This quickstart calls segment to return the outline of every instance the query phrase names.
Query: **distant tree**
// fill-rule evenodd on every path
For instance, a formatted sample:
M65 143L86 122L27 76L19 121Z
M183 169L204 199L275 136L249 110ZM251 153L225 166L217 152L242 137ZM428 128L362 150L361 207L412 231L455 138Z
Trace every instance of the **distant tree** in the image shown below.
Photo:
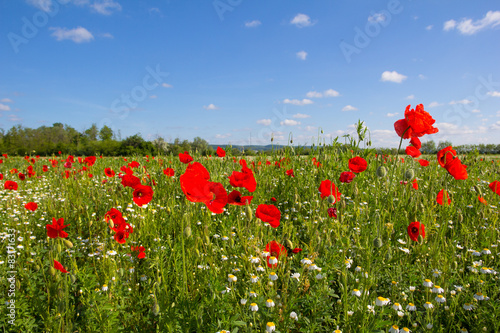
M422 153L428 154L432 154L436 153L437 150L435 142L432 140L428 140L430 141L423 142L420 149Z
M208 148L208 142L205 140L199 137L195 137L191 145L192 149L193 149L199 153L202 154L204 154Z
M86 130L85 129L85 134L91 142L92 141L96 141L99 133L99 131L96 124L92 124L90 128Z
M157 138L152 141L152 143L156 150L158 154L166 154L168 150L168 144L162 137L158 136Z
M113 133L112 129L105 125L104 125L99 132L99 138L103 141L111 140L113 137Z
M439 142L437 147L437 151L441 151L440 150L445 148L449 146L452 146L452 143L450 141L446 140L447 141L441 141Z

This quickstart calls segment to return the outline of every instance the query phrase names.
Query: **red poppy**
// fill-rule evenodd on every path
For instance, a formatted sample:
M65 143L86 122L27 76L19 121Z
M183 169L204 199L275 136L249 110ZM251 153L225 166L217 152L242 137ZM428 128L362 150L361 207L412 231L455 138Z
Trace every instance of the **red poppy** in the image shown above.
M0 173L0 180L3 180L4 177L2 173Z
M28 210L32 211L36 211L36 210L38 207L37 203L33 202L27 202L29 203L25 204L25 208Z
M106 176L109 177L113 177L115 176L115 172L110 168L108 167L107 169L106 167L104 171Z
M116 240L119 244L123 244L125 243L127 238L129 237L129 233L123 230L119 230L121 231L117 231L114 236L115 242Z
M64 178L68 179L70 175L70 172L67 170L66 170L63 175Z
M181 163L187 164L193 161L193 159L186 150L184 153L179 153L179 159Z
M500 195L500 182L496 180L494 181L489 184L489 188L495 193L499 195Z
M446 190L442 189L438 194L436 198L436 200L439 205L450 205L451 203L451 198L450 198L448 193Z
M337 217L337 209L335 207L331 207L327 209L328 216L331 218L332 218L336 219Z
M353 179L357 176L352 172L342 172L340 175L340 179L339 177L340 182L345 183L349 183L353 181Z
M71 163L75 163L74 158L74 156L70 155L69 155L66 161L67 161Z
M321 194L321 198L323 199L330 196L332 194L335 200L333 203L334 203L340 200L341 194L340 192L332 181L328 180L323 180L320 185L319 190Z
M256 211L256 215L255 216L265 222L270 223L271 227L276 228L280 225L281 213L278 208L273 205L260 204L257 209Z
M142 259L145 258L145 248L143 246L139 246L137 247L131 246L131 251L134 252L139 252L138 256L137 257L138 259Z
M295 177L293 169L288 170L286 171L286 175L291 177Z
M85 163L90 167L94 165L96 161L96 157L94 156L89 156L84 159L84 163Z
M418 241L418 236L421 235L423 239L424 237L425 239L425 225L417 221L410 223L410 224L407 229L408 234L411 240L416 241Z
M421 166L425 167L429 165L431 163L428 161L423 159L419 159L418 161Z
M52 167L56 168L54 167L57 167L58 163L58 161L57 160L53 160L51 161Z
M453 158L457 156L457 152L450 146L447 147L442 149L437 153L437 160L440 166L444 167L446 163L450 162L454 159Z
M220 147L217 147L216 154L217 152L218 157L222 157L221 158L226 156L226 154L225 150Z
M280 255L286 257L287 255L287 251L285 247L279 243L273 240L274 241L272 241L266 245L265 251L270 253L268 254L270 254L267 258L267 263L268 267L272 268L276 268L277 264L270 264L269 262L269 258L272 257L279 259Z
M18 176L18 178L22 181L24 181L26 177L23 173L19 173Z
M207 189L209 196L209 200L205 200L204 202L208 209L214 213L219 214L223 213L224 208L228 201L228 196L226 191L224 187L221 183L215 182L207 182Z
M349 159L349 169L351 172L358 173L365 171L367 167L367 163L366 160L361 157L357 156L356 157Z
M227 203L233 205L237 205L242 206L248 204L250 204L253 198L253 196L244 196L242 197L240 192L236 190L234 190L228 195L228 199Z
M242 187L246 188L249 192L254 192L256 189L256 181L252 170L245 166L242 166L242 172L234 171L233 172L231 176L229 177L230 183L231 186L236 187Z
M300 248L295 248L291 251L295 254L296 254L302 251L302 249Z
M480 196L478 196L478 200L482 203L486 205L487 205L487 201L483 198Z
M277 199L275 197L271 197L271 199L270 200L274 202L277 202Z
M72 168L72 163L68 161L67 160L64 164L64 167L67 168Z
M405 111L405 118L399 120L394 123L395 130L398 135L404 139L408 139L414 137L421 137L426 134L430 134L437 133L438 129L432 126L435 122L431 115L425 111L422 104L418 104L415 109L410 109L410 105L408 105Z
M141 207L142 206L149 203L152 199L153 194L153 190L150 186L144 185L140 185L140 184L134 187L133 196L133 200L137 205Z
M410 140L410 144L414 146L416 149L420 150L421 146L421 142L419 138L417 137L412 137Z
M137 161L133 161L129 163L128 162L128 167L132 169L135 168L139 167L140 165Z
M18 188L18 184L14 181L9 181L11 180L4 182L4 189L9 190L17 190Z
M167 168L163 170L163 172L166 176L171 177L173 177L175 173L175 170L171 168Z
M460 159L456 158L451 161L446 163L444 167L455 179L460 180L464 180L468 178L468 175L466 170L466 166L461 163Z
M418 185L417 179L414 179L412 183L412 187L416 190L418 190L419 186Z
M114 221L118 218L121 217L122 217L122 213L118 210L114 208L112 208L107 212L106 213L104 217L106 222L110 221L108 220L110 219Z
M121 180L121 184L125 187L129 187L134 188L142 184L139 178L135 176L127 174L123 176Z
M63 229L70 225L64 225L64 218L59 218L57 221L55 217L54 219L53 217L52 224L50 224L46 225L47 235L48 237L53 238L61 237L62 238L66 238L69 236L68 235Z
M53 260L54 262L54 268L58 270L63 273L68 273L68 272L63 266L61 263L55 260Z
M413 146L407 146L406 149L406 154L414 158L420 157L421 153L418 149Z

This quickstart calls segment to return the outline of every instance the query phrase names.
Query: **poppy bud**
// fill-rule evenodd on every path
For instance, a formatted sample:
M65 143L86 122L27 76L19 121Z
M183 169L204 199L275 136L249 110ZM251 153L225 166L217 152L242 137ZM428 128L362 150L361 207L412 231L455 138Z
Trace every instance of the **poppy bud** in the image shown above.
M478 192L478 195L482 197L483 195L481 189L477 186L475 184L474 188L476 192L477 194Z
M160 310L160 308L156 300L155 300L152 306L152 311L155 316L157 316L159 314Z
M410 180L414 178L414 170L412 169L410 169L406 171L404 175L405 180Z
M420 244L423 243L423 236L420 234L419 233L418 240L418 241Z
M460 213L458 216L458 222L461 223L463 222L463 215Z
M73 246L72 242L66 239L63 239L63 241L64 245L68 248L72 248Z
M75 284L77 279L75 275L71 274L70 276L72 284Z
M374 239L373 243L374 247L379 248L383 246L383 243L381 238L379 237L378 237Z
M392 258L392 252L390 246L388 250L388 251L385 257L387 261L390 261Z
M167 213L170 214L171 214L171 210L170 207L167 207Z
M58 305L58 312L60 313L64 313L65 311L64 312L65 308L65 304L62 300Z
M302 204L301 202L298 202L298 210L301 210Z
M109 223L109 225L111 229L114 228L114 222L111 220Z
M185 237L190 238L192 234L192 231L190 226L188 226L184 229L184 233Z
M481 211L480 214L479 213L481 219L484 219L485 217L484 211Z
M456 270L458 268L458 264L457 261L454 261L453 264L453 268Z
M38 271L40 270L40 266L39 265L35 265L35 270Z
M289 249L294 249L293 243L288 239L286 239L286 243Z
M119 271L120 275L120 276L124 276L124 269L122 268L121 267Z
M359 192L357 185L356 186L355 184L353 193L354 197L357 197Z
M325 133L324 132L322 128L321 130L321 134Z
M246 205L246 215L249 222L253 219L253 211L250 207L250 205Z
M49 269L49 274L53 276L54 276L56 272L54 267L51 266Z
M327 197L327 199L330 204L334 204L336 201L335 197L331 194Z
M61 249L61 244L59 243L58 242L56 248L57 252L61 252L62 248Z
M382 165L383 166L379 166L376 171L376 175L381 178L386 176L387 175L387 171L386 167Z

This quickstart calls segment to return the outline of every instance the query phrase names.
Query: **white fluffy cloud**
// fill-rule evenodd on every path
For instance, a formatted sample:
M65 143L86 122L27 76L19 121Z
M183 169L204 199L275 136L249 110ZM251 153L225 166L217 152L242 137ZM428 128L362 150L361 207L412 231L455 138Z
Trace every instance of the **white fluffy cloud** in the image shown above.
M431 102L428 106L430 108L431 108L443 105L443 104L440 103L436 101Z
M381 81L384 82L388 81L391 82L400 83L406 79L408 77L404 75L396 72L397 71L384 71L381 76Z
M115 10L117 11L121 11L122 7L119 3L112 0L99 0L89 6L94 9L97 13L104 15L111 15Z
M76 43L90 42L94 37L88 30L80 26L74 29L70 29L55 27L49 29L54 31L51 35L56 38L56 40L60 41L65 40L70 40Z
M332 97L337 97L341 94L337 91L333 89L329 89L323 92L311 91L306 94L307 97L312 98Z
M8 98L4 98L0 100L0 102L5 103L13 103L13 100L12 100Z
M162 86L166 88L171 88L174 86L170 85L172 84L162 83Z
M290 21L290 25L291 24L295 25L300 28L305 27L306 27L314 25L314 23L313 23L308 15L299 13Z
M213 104L209 104L208 106L203 106L204 109L209 110L217 110L220 108L218 107Z
M308 54L307 52L302 50L302 51L297 52L296 54L297 58L301 59L302 60L306 60Z
M355 111L359 110L355 107L351 105L346 105L346 106L342 108L343 113L344 112L351 111Z
M500 92L498 91L491 91L486 94L493 97L500 97Z
M32 5L41 10L46 12L50 12L51 10L52 4L52 0L28 0L27 2L31 5Z
M302 124L298 121L290 119L285 119L285 120L280 122L281 125L284 126L294 126Z
M398 115L398 113L387 113L386 116L389 117L394 117Z
M216 133L215 138L220 139L222 139L227 138L232 136L232 134L228 133L226 134L217 134Z
M412 94L412 95L407 96L405 99L409 100L413 100L415 97L416 96Z
M271 119L260 119L259 121L258 119L256 123L259 124L266 126L267 126L271 125L272 121Z
M262 24L261 23L259 20L252 20L254 21L249 21L245 22L245 27L251 28L256 27Z
M10 111L10 106L9 106L5 104L1 104L0 102L0 111Z
M369 16L368 19L369 22L380 23L378 22L383 22L387 19L385 15L382 13L374 13L374 14Z
M301 106L311 104L315 103L312 100L308 99L304 99L300 100L296 99L287 99L283 100L284 105L285 104L289 104Z
M296 119L302 119L309 118L312 116L305 114L298 113L292 116L292 117Z
M500 25L500 11L488 11L485 16L481 19L473 21L472 19L468 18L464 18L459 22L452 20L447 21L444 23L443 30L447 31L457 29L461 34L466 35L472 35L482 30L495 27Z
M464 99L462 100L455 101L455 100L449 102L450 105L460 104L462 105L466 105L471 103L473 102L467 99Z
M338 97L340 95L339 92L336 91L332 89L329 89L327 90L323 93L325 97Z
M311 91L306 94L306 96L309 98L319 98L323 97L323 94L319 92L315 91Z

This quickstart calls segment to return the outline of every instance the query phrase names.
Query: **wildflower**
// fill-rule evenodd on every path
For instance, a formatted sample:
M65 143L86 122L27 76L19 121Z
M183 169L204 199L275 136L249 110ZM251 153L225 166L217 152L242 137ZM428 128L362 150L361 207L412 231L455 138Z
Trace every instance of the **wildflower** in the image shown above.
M392 307L394 310L398 311L402 310L402 306L398 303L396 303L398 302L394 303Z
M147 280L147 276L143 274L143 275L140 276L140 280L142 281L146 281Z
M54 264L54 268L58 270L63 273L68 273L68 271L64 268L62 264L55 260L53 260Z
M270 227L276 228L280 225L281 213L277 207L273 205L260 204L257 208L255 216L264 222L268 223L272 226Z
M482 300L488 299L488 298L484 296L481 292L479 292L475 294L474 297L475 299L479 301Z
M269 276L270 280L273 281L277 280L278 278L278 277L275 272L271 272Z
M272 322L268 322L266 325L266 331L269 333L274 332L276 328L274 323Z
M430 309L434 308L433 304L430 302L426 302L424 305L424 306L426 309Z
M389 330L389 333L399 333L399 327L396 325L392 325Z
M436 302L441 303L442 303L446 302L446 298L444 296L440 295L439 295L435 298Z
M292 311L290 314L290 318L293 319L297 321L298 319L298 314L297 316L296 312Z
M403 333L407 333L412 331L406 327L404 327L398 332Z
M433 293L443 293L444 291L444 289L437 285L435 285L431 291Z
M274 304L273 300L269 299L267 300L266 301L266 305L268 308L273 307L275 306L275 302Z
M426 134L433 134L438 132L438 129L432 126L436 122L429 113L424 110L423 104L418 104L415 109L410 109L411 105L407 106L404 114L404 118L399 120L394 123L394 127L397 134L404 139L408 139L416 137L421 137Z
M367 164L366 160L361 157L357 156L356 157L349 159L349 164L348 166L351 172L358 173L360 173L366 170L367 168Z
M464 309L468 311L470 311L474 309L474 306L473 305L469 303L465 303L463 306Z
M427 279L425 279L423 283L424 287L429 287L429 288L433 286L433 282L432 284L431 280Z
M51 238L56 238L60 237L62 238L66 238L69 236L68 235L63 229L70 225L64 225L64 218L60 218L57 220L53 217L52 224L50 224L46 225L47 232L47 236Z
M300 277L300 273L293 273L291 276L291 278L296 279L298 281Z
M250 297L257 297L257 295L254 291L250 291L249 294Z
M250 306L250 310L254 312L258 311L258 309L259 309L257 304L255 303L251 303Z
M250 258L250 262L252 263L256 263L257 265L260 261L260 258L253 256Z
M433 276L435 277L439 277L440 276L442 272L438 270L434 270L433 272Z
M483 255L484 254L487 255L491 254L491 251L489 249L485 248L482 250Z
M390 303L390 300L387 298L385 298L381 296L380 296L378 297L377 297L376 301L376 305L379 306L384 306Z
M274 267L274 264L275 266L278 262L277 258L273 256L270 256L268 260L268 263Z
M105 283L102 287L102 291L107 291L108 289L108 287Z
M361 291L357 289L355 289L352 291L352 295L355 296L360 297L361 295Z
M414 290L415 292L415 286L411 286L410 285L409 290L413 292Z
M247 303L247 299L242 299L244 298L240 299L240 303L241 305L245 305Z
M232 274L228 274L228 282L235 282L237 281L237 277Z
M258 272L263 272L264 270L264 268L263 267L259 265L256 269Z
M425 238L425 225L417 221L415 222L413 222L408 226L407 231L409 236L411 240L416 241L418 241L419 234L420 236L421 234L422 238Z
M253 283L257 283L259 278L257 277L259 276L252 275L251 278L251 282Z
M316 275L316 279L319 280L323 279L323 275L319 273L319 274Z

